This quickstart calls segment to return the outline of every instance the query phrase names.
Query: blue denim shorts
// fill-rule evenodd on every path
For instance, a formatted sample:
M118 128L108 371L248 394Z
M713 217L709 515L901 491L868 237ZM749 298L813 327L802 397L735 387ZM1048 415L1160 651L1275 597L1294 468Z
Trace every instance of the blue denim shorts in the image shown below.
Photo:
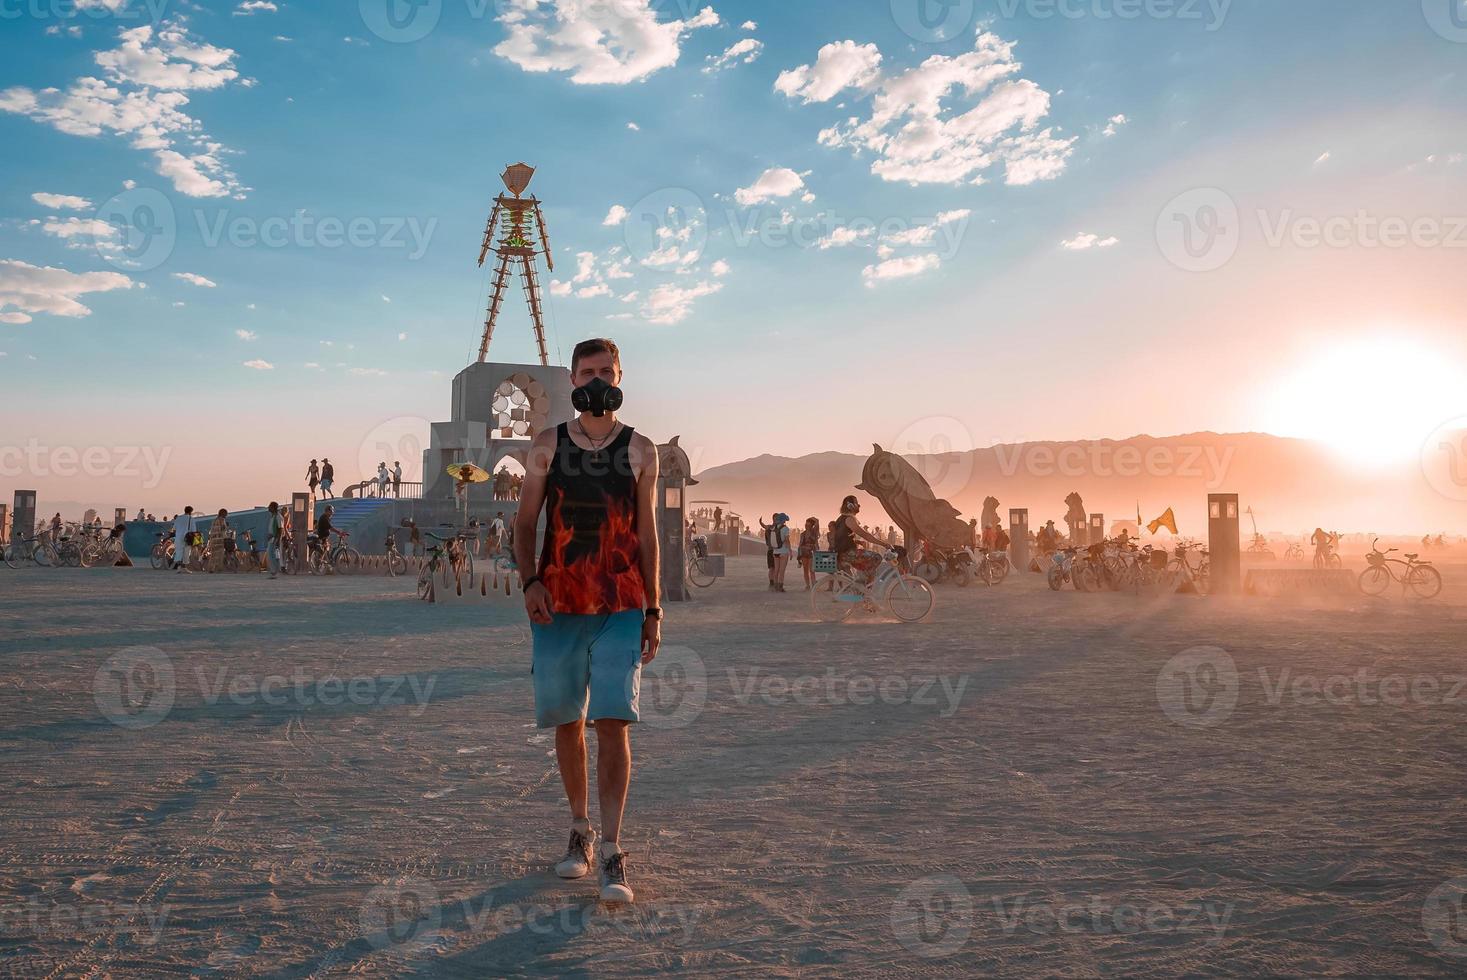
M532 670L537 726L549 728L586 718L639 721L639 704L643 610L635 609L616 613L592 615L554 614L550 624L532 623Z

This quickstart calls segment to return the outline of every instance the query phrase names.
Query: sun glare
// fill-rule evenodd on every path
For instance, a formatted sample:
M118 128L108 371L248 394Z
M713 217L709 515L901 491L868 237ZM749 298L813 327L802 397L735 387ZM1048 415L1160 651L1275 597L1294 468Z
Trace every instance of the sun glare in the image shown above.
M1403 462L1419 452L1423 439L1445 420L1467 412L1467 367L1414 340L1380 337L1324 346L1309 361L1281 378L1267 397L1263 428L1272 433L1321 441L1362 466L1379 467Z

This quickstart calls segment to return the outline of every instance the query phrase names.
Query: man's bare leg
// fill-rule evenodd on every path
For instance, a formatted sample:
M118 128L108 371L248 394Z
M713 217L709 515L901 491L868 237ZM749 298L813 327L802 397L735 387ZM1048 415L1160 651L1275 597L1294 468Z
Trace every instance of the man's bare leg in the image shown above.
M619 831L628 794L631 771L631 758L629 722L615 719L598 719L595 726L598 741L597 778L598 801L604 841L614 843L619 842Z
M588 776L587 747L584 734L585 720L579 720L556 727L556 753L563 784L574 820L588 819Z

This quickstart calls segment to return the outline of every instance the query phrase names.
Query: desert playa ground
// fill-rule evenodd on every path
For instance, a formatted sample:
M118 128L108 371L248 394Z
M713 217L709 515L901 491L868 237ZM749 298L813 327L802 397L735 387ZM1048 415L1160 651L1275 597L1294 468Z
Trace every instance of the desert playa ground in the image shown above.
M1050 592L1031 574L992 589L940 587L932 621L906 627L862 615L833 627L813 620L803 593L768 594L760 559L742 559L698 602L671 609L664 655L642 681L646 722L633 734L637 765L625 834L636 906L599 907L591 881L563 883L550 872L568 832L549 736L532 727L528 637L517 600L430 607L413 599L411 579L179 576L145 569L0 572L0 773L7 801L0 819L0 972L12 976L626 976L673 972L736 976L1327 974L1458 975L1467 967L1467 805L1467 567L1446 565L1442 599L1211 599Z

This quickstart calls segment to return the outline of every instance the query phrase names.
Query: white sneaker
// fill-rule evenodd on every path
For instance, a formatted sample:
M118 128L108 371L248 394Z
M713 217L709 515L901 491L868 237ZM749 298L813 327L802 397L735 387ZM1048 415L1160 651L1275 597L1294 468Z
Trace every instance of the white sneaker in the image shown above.
M600 900L607 902L630 903L634 902L634 894L627 881L625 867L625 854L615 842L602 841L599 852L600 876Z
M591 828L588 819L574 821L566 856L555 866L556 874L563 879L578 879L588 874L591 866L594 842L596 837L595 831Z

